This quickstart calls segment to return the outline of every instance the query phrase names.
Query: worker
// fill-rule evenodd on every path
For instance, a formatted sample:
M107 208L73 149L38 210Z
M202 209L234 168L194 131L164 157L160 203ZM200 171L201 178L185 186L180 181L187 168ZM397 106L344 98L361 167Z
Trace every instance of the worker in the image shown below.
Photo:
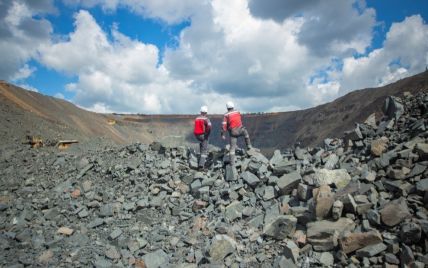
M242 126L241 116L240 112L234 109L234 103L230 101L226 103L227 113L225 113L222 124L221 135L223 140L226 140L225 134L228 130L230 138L230 147L229 151L230 159L231 166L235 166L235 153L237 145L237 141L238 137L244 137L247 150L251 150L252 148L248 132L245 127Z
M195 119L194 124L194 134L196 138L200 143L200 157L198 163L198 169L200 170L204 170L205 168L205 164L208 154L208 140L211 130L211 123L207 115L208 110L207 106L202 106L200 109L200 115Z

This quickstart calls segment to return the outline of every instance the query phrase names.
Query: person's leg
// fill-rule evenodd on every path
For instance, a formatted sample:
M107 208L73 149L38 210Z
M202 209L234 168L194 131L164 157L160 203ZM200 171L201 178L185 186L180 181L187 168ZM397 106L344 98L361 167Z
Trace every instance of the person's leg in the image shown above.
M242 127L241 130L242 135L244 136L245 142L247 149L248 150L250 150L252 147L250 139L248 132L245 127Z
M208 138L204 137L200 144L200 149L201 157L200 155L199 165L197 165L201 168L204 168L205 164L208 154Z
M230 137L230 154L229 152L230 158L230 164L233 166L235 166L235 156L237 144L237 137L231 136Z

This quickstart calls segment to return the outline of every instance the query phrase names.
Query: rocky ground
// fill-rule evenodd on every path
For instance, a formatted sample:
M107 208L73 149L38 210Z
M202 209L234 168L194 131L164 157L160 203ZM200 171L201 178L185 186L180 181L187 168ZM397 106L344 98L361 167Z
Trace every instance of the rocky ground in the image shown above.
M46 266L58 267L341 267L428 267L428 168L428 93L415 95L407 94L401 99L391 97L386 100L384 108L385 116L379 120L372 116L347 133L345 140L326 139L324 148L297 148L280 152L276 151L270 160L256 150L239 151L237 169L232 169L228 162L227 150L211 150L208 171L196 171L196 153L191 149L183 147L167 147L159 143L130 145L125 147L100 147L96 150L70 150L62 152L50 147L35 149L26 146L1 148L0 171L0 267Z

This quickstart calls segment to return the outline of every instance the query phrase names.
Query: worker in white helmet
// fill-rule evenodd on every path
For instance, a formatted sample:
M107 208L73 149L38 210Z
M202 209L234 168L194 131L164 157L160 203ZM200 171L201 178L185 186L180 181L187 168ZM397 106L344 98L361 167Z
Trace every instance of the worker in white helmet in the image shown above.
M247 149L249 151L252 147L248 132L244 126L243 128L240 112L234 109L234 103L230 101L226 103L227 113L225 113L223 118L221 134L223 139L226 139L224 133L229 132L230 140L230 162L233 167L235 164L235 152L237 145L237 141L238 137L244 136Z
M207 115L208 110L207 106L202 106L200 109L200 115L195 119L194 124L194 134L196 138L200 143L200 157L198 163L198 167L201 171L205 168L205 164L208 154L208 140L211 130L211 123Z

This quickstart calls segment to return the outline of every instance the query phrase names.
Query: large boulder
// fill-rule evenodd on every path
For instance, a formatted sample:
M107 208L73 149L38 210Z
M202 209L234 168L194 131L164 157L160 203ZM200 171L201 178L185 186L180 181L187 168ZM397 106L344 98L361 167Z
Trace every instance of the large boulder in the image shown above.
M383 240L381 234L377 231L369 231L371 232L359 233L349 233L344 236L340 239L340 245L344 253L347 254L359 249L363 248L367 246L377 244L383 242Z
M389 203L384 207L380 210L381 219L384 224L391 227L396 225L400 223L405 219L410 217L411 215L405 199L401 197L401 198L395 200Z
M157 251L144 255L142 259L143 259L144 263L147 268L153 268L164 267L168 265L169 261L169 257L167 253L166 253L161 249L157 250Z
M404 107L401 99L397 97L391 96L390 96L384 101L383 111L386 116L391 119L393 118L397 120L397 119L401 117L401 116L404 112Z
M258 177L252 173L248 171L244 171L246 172L242 173L241 177L250 187L255 188L260 181Z
M230 237L226 235L216 235L210 247L209 252L212 262L216 263L217 262L222 262L224 258L235 251L236 247L236 242Z
M338 169L334 170L322 169L318 169L315 171L314 178L314 184L318 187L322 185L334 185L339 189L344 188L351 180L351 178L349 174L346 169Z
M338 239L342 237L345 232L349 231L353 231L355 228L355 223L351 219L347 218L341 218L336 222L325 220L307 223L307 239L309 243L313 246L314 250L319 251L328 251L332 249L338 245Z
M297 222L297 218L291 215L279 215L273 219L265 224L263 228L263 231L264 235L268 236L277 240L282 240L288 237L292 237L293 233L294 234Z
M315 201L315 214L318 220L319 219L323 219L329 216L331 210L334 202L334 196L329 186L327 185L322 185L321 187L314 189L314 194L313 194Z
M290 192L295 188L296 188L301 181L301 177L302 178L299 172L295 171L294 172L286 174L285 173L282 177L281 176L277 182L277 187L278 187L281 194L286 194Z

